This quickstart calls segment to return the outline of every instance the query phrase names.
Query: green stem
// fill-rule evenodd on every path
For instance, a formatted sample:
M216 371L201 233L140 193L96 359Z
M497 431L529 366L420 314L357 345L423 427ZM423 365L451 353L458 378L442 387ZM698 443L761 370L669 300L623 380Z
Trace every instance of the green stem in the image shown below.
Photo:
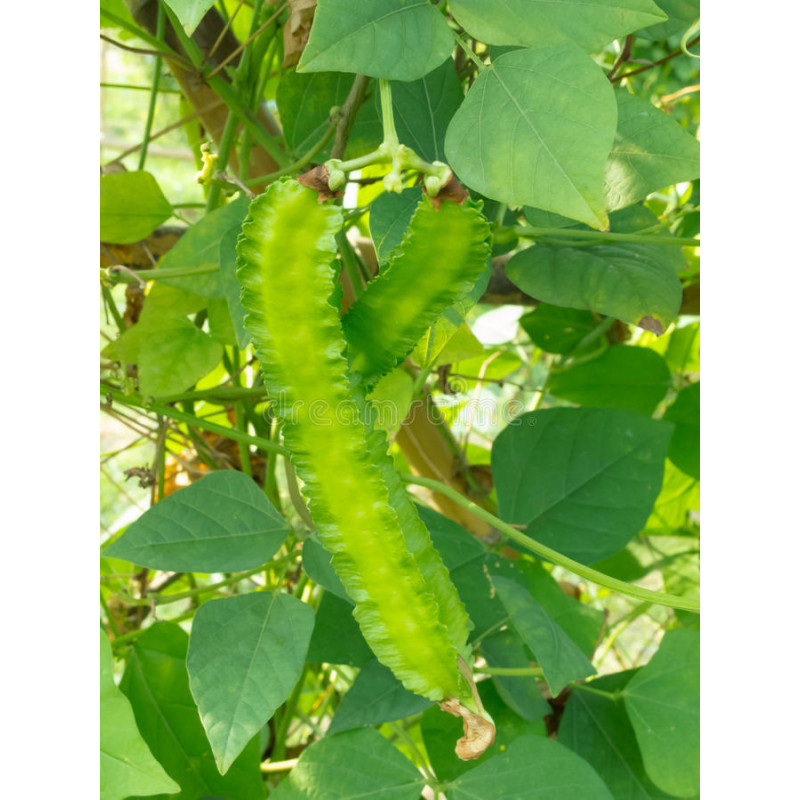
M142 281L154 281L217 273L219 269L219 265L206 265L204 266L178 267L162 269L146 269L127 272L127 271L108 269L105 274L110 281L129 283Z
M521 225L510 228L521 237L535 239L549 239L558 238L560 244L569 245L569 239L575 239L590 240L599 244L614 242L699 247L700 241L694 238L628 233L615 233L599 231L588 231L557 228L546 228Z
M622 594L659 605L700 613L700 603L692 599L649 590L619 580L579 563L536 541L471 501L452 488L434 479L403 473L402 478L408 484L423 486L446 496L490 524L508 538L540 557L548 560L591 582Z
M286 703L278 728L275 735L275 744L271 756L271 760L280 761L284 758L286 747L286 739L291 721L295 715L295 711L303 690L306 676L309 668L309 664L305 664L295 687Z
M475 667L472 672L483 674L502 676L532 676L544 679L544 674L541 668L534 667L520 667L516 668L512 667L505 668L501 667Z
M215 166L215 172L224 172L236 137L236 132L239 124L239 120L232 110L230 110L224 126L218 150L217 160ZM219 205L221 193L221 187L218 181L213 181L210 186L206 206L206 213L212 211Z
M479 72L487 68L485 63L478 57L460 34L455 31L452 31L453 36L457 44L470 59L478 68Z
M157 56L155 60L153 80L146 121L142 146L140 152L138 166L138 170L144 170L153 124L156 104L158 96L162 65L162 56ZM165 23L165 19L164 6L159 3L157 13L156 34L156 38L163 46Z
M572 689L582 691L588 692L611 699L613 701L618 701L622 696L623 692L618 691L616 692L610 692L594 688L586 684L576 683L572 685Z
M365 289L357 257L343 229L336 234L336 239L346 274L351 284L355 298L357 299L364 293Z
M122 316L121 316L114 300L113 295L108 286L104 284L101 284L101 290L107 307L114 319L120 334L124 334L127 329Z
M394 121L391 84L388 80L380 79L379 84L381 103L383 134L383 144L389 149L396 149L399 144L399 138L397 134Z
M181 411L173 407L156 402L149 402L143 397L134 393L127 395L121 390L106 384L101 384L101 401L106 402L109 397L115 402L164 416L237 441L242 441L266 451L271 451L288 457L289 451L284 447L264 438L243 433L233 428L223 426Z

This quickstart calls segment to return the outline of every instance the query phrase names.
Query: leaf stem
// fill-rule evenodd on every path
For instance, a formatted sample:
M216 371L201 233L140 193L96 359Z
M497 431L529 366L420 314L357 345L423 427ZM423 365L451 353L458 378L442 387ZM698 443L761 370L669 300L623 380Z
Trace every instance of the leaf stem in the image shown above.
M484 70L487 66L476 54L460 34L453 29L452 33L455 40L458 45L463 51L478 68L479 72Z
M659 605L700 613L700 604L696 600L653 591L616 579L571 559L564 555L534 540L468 499L447 485L436 480L402 472L402 479L408 484L423 486L446 496L490 524L509 539L521 545L538 556L548 560L591 582L622 594Z
M149 142L150 141L159 89L162 65L162 59L160 55L155 57L153 79L146 120L143 139L143 145L140 152L137 170L144 170ZM163 45L165 25L165 15L163 5L159 4L157 12L156 39Z
M569 239L575 239L590 240L599 244L618 242L680 246L699 247L700 243L699 239L685 237L661 236L645 234L574 230L561 228L546 228L521 225L510 228L520 237L535 239L551 239L556 238L564 240L558 243L565 245L570 245Z

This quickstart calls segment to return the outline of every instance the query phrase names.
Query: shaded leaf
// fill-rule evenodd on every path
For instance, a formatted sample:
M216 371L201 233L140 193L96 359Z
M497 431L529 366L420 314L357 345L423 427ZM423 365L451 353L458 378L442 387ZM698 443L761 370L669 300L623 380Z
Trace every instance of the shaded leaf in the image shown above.
M259 766L260 762L259 736L255 736L224 777L219 774L190 689L185 663L189 636L175 623L159 622L151 626L136 640L120 687L131 702L139 729L156 757L172 778L180 784L183 793L175 800L195 800L204 796L234 797L238 800L262 800L263 792Z
M248 209L249 201L247 197L241 196L227 204L208 213L186 232L160 261L159 268L216 268L212 272L191 276L160 279L163 284L185 289L205 297L226 297L220 270L220 244L226 233L233 229L240 229Z
M567 796L571 800L613 800L612 796L592 767L565 747L545 737L535 736L522 736L511 743L507 751L462 775L450 784L449 797L453 800L550 800Z
M700 747L699 715L700 711L700 635L698 630L674 629L665 634L658 650L649 663L634 676L624 690L624 701L641 751L645 769L650 779L666 793L683 797L693 797L699 793Z
M563 307L540 302L535 310L520 317L519 323L528 335L533 343L545 352L559 354L568 354L597 326L598 322L591 311ZM597 339L596 344L601 345L602 341Z
M664 415L665 420L674 424L675 428L670 444L668 457L677 467L690 476L696 479L700 479L700 381L681 390L673 403L667 410Z
M154 757L138 729L130 703L114 683L112 650L107 636L101 631L100 656L100 800L122 800L132 795L151 795L161 793L174 793L180 790L180 786L172 780Z
M551 372L547 385L547 391L553 395L586 406L625 408L646 415L651 415L670 387L670 372L663 358L653 351L645 348L629 346L616 346L609 348L595 358L575 365L563 371Z
M568 683L595 674L595 670L591 663L557 623L551 619L541 604L516 582L500 576L492 576L492 580L501 601L509 614L511 623L524 643L528 646L542 669L553 696L557 696Z
M628 206L665 187L683 181L695 180L700 175L699 142L668 115L656 108L647 101L623 91L616 91L618 119L616 136L605 169L605 201L610 211Z
M100 241L118 244L128 244L137 242L145 238L172 215L172 206L166 198L152 174L144 171L113 173L100 178Z
M363 728L324 737L302 752L296 765L270 796L274 800L350 800L354 798L379 797L383 800L417 800L424 785L424 780L414 765L373 728Z
M637 31L637 36L654 41L660 41L684 32L700 17L700 0L658 0L658 5L669 17L667 21Z
M616 131L616 110L611 86L596 63L574 43L565 40L541 42L530 48L506 53L481 72L449 125L444 146L449 162L461 180L485 196L509 204L534 206L604 229L609 225L603 198L602 173Z
M220 241L220 278L221 288L228 308L235 332L237 346L241 349L245 348L250 341L250 335L244 327L244 319L245 313L241 299L241 286L236 277L236 245L239 233L239 228L231 227L222 237Z
M565 34L588 51L597 50L612 41L647 25L653 25L665 19L665 15L658 6L649 0L593 0L577 3L572 0L451 0L449 6L457 21L473 35L484 42L496 45L514 45L525 46L536 41L543 31L551 35Z
M464 99L463 91L452 59L448 58L443 64L416 81L405 82L397 81L392 84L392 94L395 124L400 142L409 146L422 158L430 162L445 160L444 141L448 124Z
M699 510L699 482L676 467L670 460L665 463L663 485L651 514L646 523L645 528L646 533L663 535L677 532L690 526L690 518L691 512Z
M667 246L622 243L572 247L536 245L515 254L505 266L509 279L524 292L548 303L572 308L592 310L661 333L677 317L682 297L682 287Z
M339 704L327 732L328 734L359 727L400 720L423 711L431 705L431 701L405 689L388 668L374 658L365 664Z
M514 676L504 675L492 675L491 681L503 702L517 715L528 722L541 724L544 717L552 713L552 709L543 696L535 676L531 675ZM515 630L507 629L487 636L480 644L480 650L490 668L531 668L531 659L521 639Z
M493 473L499 501L499 514L506 522L527 525L526 534L538 541L583 563L591 564L618 552L644 525L659 491L672 425L620 409L554 408L525 413L500 433L492 450Z
M306 659L308 663L321 663L346 664L358 667L362 666L373 658L373 654L366 642L353 616L353 603L326 591L317 607L315 623Z
M370 4L350 0L319 0L308 43L302 55L297 70L301 72L335 71L361 74L389 80L412 81L419 79L440 65L450 54L453 48L453 39L443 15L425 0L371 0Z
M370 234L374 244L379 263L383 264L389 261L392 251L402 243L403 237L422 196L422 187L405 188L400 194L386 192L382 193L370 206L369 221Z
M225 470L212 473L158 502L127 528L124 534L105 550L105 555L127 559L136 564L155 569L188 572L231 572L248 569L263 564L277 552L289 531L287 524L251 477L237 471Z
M190 687L220 771L224 775L233 762L289 695L300 677L314 624L314 609L293 596L278 592L255 592L206 602L200 607L194 618L187 659Z
M576 688L571 694L559 726L558 742L569 748L593 767L611 791L615 798L627 800L670 800L670 796L663 793L649 780L644 771L641 755L621 697L617 700ZM623 688L633 675L632 670L602 677L592 681L590 686L601 691L613 693Z

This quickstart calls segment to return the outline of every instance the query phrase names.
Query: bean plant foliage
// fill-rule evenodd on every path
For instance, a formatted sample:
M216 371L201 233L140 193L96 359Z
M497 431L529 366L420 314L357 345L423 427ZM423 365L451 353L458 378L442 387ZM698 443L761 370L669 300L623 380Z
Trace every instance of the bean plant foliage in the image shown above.
M103 43L151 76L137 146L105 162L101 171L102 421L128 437L102 459L117 494L101 547L101 798L257 799L644 800L699 797L699 3L695 0L447 0L216 0L100 0ZM177 131L196 166L185 185L197 202L179 202L157 140ZM146 510L133 510L137 482ZM159 129L168 97L173 117ZM104 93L135 88L108 82Z

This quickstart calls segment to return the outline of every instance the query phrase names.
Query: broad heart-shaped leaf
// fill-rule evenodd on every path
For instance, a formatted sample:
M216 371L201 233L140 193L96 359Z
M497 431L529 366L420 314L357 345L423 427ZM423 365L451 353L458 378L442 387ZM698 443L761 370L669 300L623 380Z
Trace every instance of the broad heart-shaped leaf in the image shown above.
M538 40L542 33L567 35L587 51L595 51L612 41L645 26L661 22L667 17L652 0L546 0L450 0L448 6L458 22L471 34L483 42L495 45L516 45L524 47Z
M357 798L379 798L383 800L418 800L425 781L412 763L373 728L362 728L324 737L302 752L294 768L270 796L271 800L353 800Z
M242 196L233 201L208 213L185 233L160 261L159 268L217 268L216 271L192 276L160 279L163 284L185 289L205 297L227 297L220 270L220 243L226 233L232 229L239 229L247 213L249 201L247 197Z
M448 124L464 99L463 93L453 60L448 58L443 64L414 82L395 82L391 85L396 128L400 142L409 146L421 157L428 161L445 161L444 140Z
M157 397L176 394L186 390L212 370L220 361L223 350L221 344L199 329L190 320L173 317L158 318L151 315L123 333L119 339L106 347L103 352L109 357L128 363L138 363L139 386L143 394Z
M519 323L536 346L548 353L565 354L570 352L598 325L598 321L590 311L561 307L542 302L531 312L520 317Z
M353 683L339 704L327 732L331 734L350 729L387 722L393 722L421 712L431 706L431 701L406 690L388 669L375 659L364 665Z
M187 659L190 686L220 772L224 775L249 742L271 718L277 708L286 700L300 677L314 624L314 610L295 597L279 592L254 592L247 594L210 601L202 605L194 618Z
M241 299L241 286L236 278L236 245L238 238L239 230L235 227L230 229L225 233L220 241L220 278L223 291L235 332L236 342L240 349L244 349L250 341L251 337L244 327L244 318L245 314Z
M449 163L463 182L486 197L513 205L530 205L584 222L595 228L604 229L609 225L603 198L603 168L613 142L618 119L613 91L601 68L584 52L569 40L554 40L504 54L482 71L449 125L444 144Z
M608 789L591 766L565 747L547 738L538 736L524 736L513 741L506 751L462 775L450 783L448 797L452 800L550 800L565 798L572 800L614 800Z
M214 4L216 0L165 0L166 4L172 9L183 27L186 33L191 36L206 13Z
M276 101L288 148L298 158L304 155L322 138L330 124L330 114L333 107L343 105L353 84L354 76L340 72L324 72L300 73L295 70L288 70L281 77L276 93ZM369 98L360 107L349 136L344 158L354 158L375 150L381 142L382 132L378 103ZM329 157L333 140L315 156L320 162ZM370 92L377 97L378 88L376 83Z
M573 247L535 245L515 254L505 266L509 279L524 292L547 303L574 308L592 310L660 334L677 317L682 297L682 288L671 256L665 252L666 246L621 243Z
M670 444L668 455L669 459L680 469L688 475L696 479L700 479L700 383L697 382L680 391L674 403L669 407L664 415L664 419L674 424L675 428Z
M108 175L100 177L100 241L118 244L125 244L137 242L145 238L172 215L172 206L163 194L153 175L144 171L134 171Z
M113 679L113 661L111 647L106 635L101 630L100 701L100 778L101 800L122 800L132 795L172 794L180 790L180 786L172 780L152 754L137 727L129 701L116 686Z
M589 691L581 691L578 686L570 695L564 715L559 725L558 742L567 747L590 764L597 772L615 797L627 800L670 800L670 795L663 794L646 776L634 732L625 710L621 696L618 701ZM632 677L632 670L601 677L591 682L590 688L613 693L623 688Z
M542 669L553 696L557 696L569 682L587 677L596 673L591 663L557 623L552 620L538 601L515 581L499 576L492 576L492 581L502 602L510 617L511 623L523 641L531 650Z
M454 45L452 35L443 15L425 0L372 0L367 3L360 0L319 0L309 39L297 68L299 72L333 71L365 74L371 77L391 80L410 81L419 79L440 65L450 54Z
M591 564L620 551L645 523L660 489L672 425L622 409L572 408L551 408L523 414L499 434L492 450L492 468L499 501L499 514L506 522L527 525L526 535L582 563Z
M255 736L224 777L219 774L194 701L191 695L186 667L186 659L189 636L175 623L159 622L151 626L136 640L120 687L131 702L138 727L153 753L172 778L180 784L183 793L175 800L192 800L208 796L246 800L263 800L263 791L259 767L260 761L259 737Z
M657 652L648 664L637 673L624 690L625 705L636 735L648 776L662 791L681 797L693 797L699 793L700 747L699 717L700 713L700 634L698 630L675 629L666 633Z
M566 370L552 373L548 379L547 390L553 395L584 406L611 407L624 408L646 415L651 415L670 387L670 372L663 358L654 351L644 347L624 346L613 346L592 360L580 363Z
M699 142L674 120L645 100L621 90L615 93L618 109L617 133L605 169L605 201L609 212L625 207L645 198L648 194L678 182L695 180L700 175Z
M138 565L156 569L186 572L231 572L248 569L264 563L277 552L289 531L287 524L250 476L234 470L225 470L212 473L158 502L129 526L122 536L105 549L106 556L126 559Z

